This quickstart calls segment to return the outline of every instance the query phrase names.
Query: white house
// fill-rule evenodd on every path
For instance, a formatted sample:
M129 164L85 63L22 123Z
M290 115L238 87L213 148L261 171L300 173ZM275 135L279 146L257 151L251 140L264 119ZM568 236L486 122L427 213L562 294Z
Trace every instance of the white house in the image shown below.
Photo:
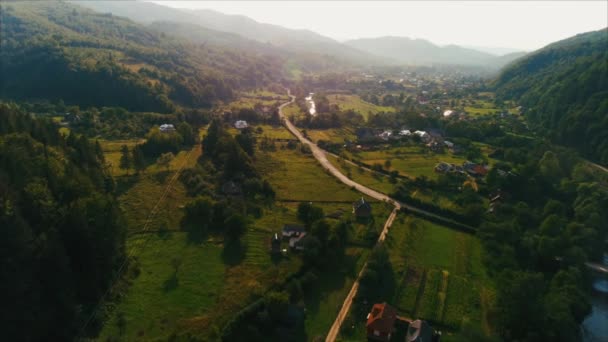
M449 148L453 148L454 147L454 143L451 142L446 140L447 141L444 141L445 146Z
M170 132L175 131L175 128L173 124L161 124L159 128L161 132Z
M455 112L452 110L448 110L444 111L443 115L444 117L448 117L452 115Z
M399 133L399 135L404 136L409 136L413 133L410 132L410 130L404 129L403 131L402 129Z
M246 121L242 120L239 120L235 122L234 126L238 129L244 129L248 127L248 125Z
M419 136L422 142L428 142L431 140L431 136L425 131L422 131L418 130L413 133L418 136Z
M379 135L380 138L384 140L388 140L391 137L392 133L391 131L387 130L385 131L380 134Z

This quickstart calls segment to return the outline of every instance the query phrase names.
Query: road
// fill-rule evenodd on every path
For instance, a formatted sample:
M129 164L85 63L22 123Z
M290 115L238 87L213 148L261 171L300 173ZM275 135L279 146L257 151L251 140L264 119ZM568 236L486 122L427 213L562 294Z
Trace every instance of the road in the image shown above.
M589 164L596 167L597 168L603 171L608 173L608 168L602 166L598 164L588 161Z
M327 160L327 153L322 149L305 137L298 129L283 113L283 108L295 101L295 96L291 95L289 89L286 90L291 100L279 106L279 115L282 119L285 126L300 142L309 146L314 157L318 160L321 165L342 182L350 187L354 188L360 192L380 201L388 202L392 204L398 209L404 208L412 212L418 213L427 216L431 216L447 223L453 223L456 221L398 201L385 194L358 183L352 180L347 177ZM468 227L472 230L475 228Z
M398 212L401 208L405 208L410 211L434 217L445 222L455 222L452 220L432 213L400 202L383 193L367 187L352 180L347 177L327 160L327 152L322 149L305 137L298 129L283 113L283 108L295 101L295 96L291 95L290 90L287 88L287 93L291 100L279 106L279 115L282 119L285 126L301 143L307 145L310 149L313 155L323 167L342 182L364 194L375 199L393 204L395 208L390 214L378 239L377 243L384 241L395 218ZM339 313L326 338L326 342L334 342L340 330L341 326L349 311L359 286L359 280L365 269L368 263L365 263L346 298Z
M608 274L608 266L602 264L590 262L586 262L585 265L589 268L595 271L603 273Z
M320 148L315 144L305 137L301 133L296 126L292 124L290 120L283 114L282 109L295 101L295 96L291 95L288 89L288 95L290 96L291 100L279 106L279 114L288 130L302 143L309 146L313 155L325 169L329 170L331 174L350 187L354 188L360 192L378 200L389 202L395 205L398 209L402 207L402 204L394 200L385 194L384 194L355 182L347 177L339 171L336 167L331 164L327 158L325 151Z

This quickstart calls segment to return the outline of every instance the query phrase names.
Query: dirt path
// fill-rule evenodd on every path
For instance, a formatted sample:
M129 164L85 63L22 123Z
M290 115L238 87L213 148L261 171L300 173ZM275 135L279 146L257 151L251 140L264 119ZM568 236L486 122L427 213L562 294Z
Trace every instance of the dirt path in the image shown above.
M367 266L367 261L363 266L356 279L352 287L344 301L342 307L335 320L326 337L326 342L333 342L338 335L341 327L344 320L348 314L354 298L358 290L359 285L359 281ZM395 208L391 213L388 218L380 235L377 243L384 241L388 233L388 231L394 220L398 212L398 208Z

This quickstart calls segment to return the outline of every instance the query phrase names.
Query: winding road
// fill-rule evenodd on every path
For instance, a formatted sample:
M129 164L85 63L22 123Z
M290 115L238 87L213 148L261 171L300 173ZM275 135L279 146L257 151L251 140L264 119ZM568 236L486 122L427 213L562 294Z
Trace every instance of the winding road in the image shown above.
M402 207L402 204L394 200L385 194L381 193L377 191L355 182L344 175L333 165L327 160L326 152L304 136L298 129L283 113L282 109L295 101L295 96L291 95L288 89L288 96L290 96L291 100L279 106L279 114L288 130L302 143L309 146L313 155L325 169L329 170L331 174L350 187L354 187L358 191L378 200L389 202L395 205L398 209Z
M398 212L401 208L405 208L411 211L434 217L446 222L454 222L454 221L418 208L402 203L382 193L351 180L338 170L335 166L331 164L327 158L327 152L320 148L315 144L304 136L298 129L283 113L283 108L295 101L295 96L291 95L290 90L287 88L287 93L291 100L279 106L279 114L285 126L300 142L309 146L313 155L326 170L345 184L375 199L393 204L395 208L390 214L378 239L378 244L384 241L395 218ZM340 310L335 320L326 337L326 342L334 342L339 333L341 326L349 311L359 286L359 281L367 265L367 261L359 273Z
M412 212L421 214L425 216L430 216L447 223L459 223L453 220L436 214L398 201L385 194L358 183L350 179L334 166L327 158L327 152L305 137L299 130L283 113L283 108L295 101L295 96L292 96L288 88L287 93L291 100L279 106L279 115L282 119L285 126L300 142L309 146L313 155L323 167L342 182L350 187L354 188L360 192L380 201L384 201L392 204L398 209L404 208ZM469 229L474 230L471 226Z

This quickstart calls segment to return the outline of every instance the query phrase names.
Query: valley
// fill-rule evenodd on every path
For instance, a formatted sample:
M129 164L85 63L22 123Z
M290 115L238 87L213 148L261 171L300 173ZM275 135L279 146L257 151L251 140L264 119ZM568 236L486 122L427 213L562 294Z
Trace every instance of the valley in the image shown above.
M211 9L138 1L28 1L0 3L0 257L4 308L0 316L5 340L186 341L404 341L519 341L593 341L604 336L605 276L608 224L607 120L608 29L582 33L528 52L507 48L470 48L479 44L437 44L425 39L387 35L338 41L307 29L285 27Z

